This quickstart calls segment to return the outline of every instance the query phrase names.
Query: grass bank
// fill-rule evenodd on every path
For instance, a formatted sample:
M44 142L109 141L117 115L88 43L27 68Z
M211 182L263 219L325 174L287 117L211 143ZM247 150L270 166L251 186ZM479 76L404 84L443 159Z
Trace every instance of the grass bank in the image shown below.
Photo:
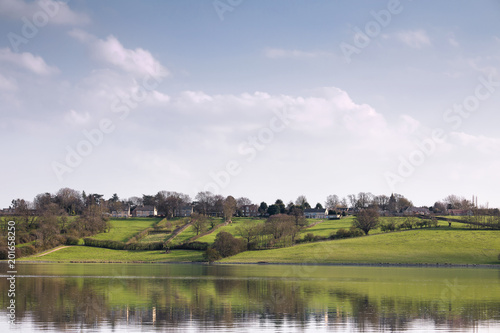
M109 222L111 227L109 232L100 233L91 237L99 240L107 240L125 242L143 230L152 227L162 219L160 218L130 218L128 219L111 219Z
M199 251L181 250L174 250L169 253L162 251L138 251L116 250L101 248L82 246L71 246L40 257L26 257L17 260L20 261L43 261L66 262L193 262L203 260L203 252Z
M266 262L273 263L361 263L376 264L380 263L403 264L500 264L498 257L500 250L500 231L482 231L422 229L383 234L377 234L371 236L298 245L287 248L269 250L244 252L232 257L221 260L224 264L237 262L244 263Z

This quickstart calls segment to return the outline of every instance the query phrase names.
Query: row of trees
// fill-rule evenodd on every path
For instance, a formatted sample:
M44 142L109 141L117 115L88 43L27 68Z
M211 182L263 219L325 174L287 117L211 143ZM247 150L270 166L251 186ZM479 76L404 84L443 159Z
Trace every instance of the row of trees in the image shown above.
M206 191L198 192L193 200L188 194L172 191L160 191L155 194L144 194L140 197L134 196L129 198L121 199L116 193L107 199L101 194L88 194L69 188L62 188L54 194L46 192L36 195L32 202L21 199L12 200L10 208L17 213L18 208L31 210L33 215L41 215L46 211L53 211L55 206L62 210L68 215L81 215L89 205L96 204L102 207L103 211L110 213L114 211L130 207L132 209L137 206L150 205L155 206L160 214L172 218L182 207L192 205L198 214L228 217L228 212L233 212L234 215L240 216L244 214L243 207L252 205L252 201L246 197L235 198L231 196L226 197ZM318 203L312 207L304 195L300 195L294 202L290 201L286 204L280 199L269 205L264 201L257 206L259 215L291 214L295 208L302 210L311 208L322 209L326 208L329 212L337 212L348 208L355 211L372 208L392 214L401 213L414 204L401 194L381 195L374 195L369 192L361 192L357 194L350 194L342 198L334 194L327 197L324 204ZM428 207L430 211L439 214L446 214L449 209L472 209L477 208L477 202L455 195L449 195L442 200L435 202L433 206Z

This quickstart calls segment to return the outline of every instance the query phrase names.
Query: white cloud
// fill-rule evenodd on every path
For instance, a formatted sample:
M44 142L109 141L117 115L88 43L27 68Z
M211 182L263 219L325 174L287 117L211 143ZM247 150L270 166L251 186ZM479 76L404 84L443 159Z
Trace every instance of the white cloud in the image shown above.
M453 36L449 38L448 41L451 46L455 47L459 47L460 45L457 40L456 40L454 36Z
M66 113L65 118L66 121L70 124L76 125L80 125L88 123L90 119L90 115L88 112L80 113L75 110L71 109L70 111Z
M264 50L264 55L268 58L274 59L289 58L301 59L302 58L315 58L328 56L332 56L333 54L325 52L319 51L311 51L291 50L275 48L268 48Z
M8 91L12 91L17 89L17 85L15 81L7 78L1 74L0 75L0 90Z
M474 151L488 155L497 155L500 150L500 139L488 137L481 135L478 136L469 134L462 132L451 132L450 135L450 141L456 145L458 149L462 148L469 148Z
M2 0L0 3L0 16L9 17L16 20L25 17L32 22L34 18L40 20L43 18L48 18L47 23L49 24L64 25L81 25L89 23L90 21L89 17L85 14L76 12L70 9L66 1L42 0L28 3L23 0Z
M132 49L128 49L123 46L117 38L111 35L104 40L98 38L82 30L75 29L69 32L70 36L89 46L94 57L98 60L104 63L110 64L124 71L137 77L143 78L147 76L151 76L159 79L167 76L169 72L159 61L154 58L150 52L141 48Z
M49 75L54 74L60 71L55 67L50 66L45 63L44 59L39 56L36 56L28 52L20 53L16 53L12 52L9 48L2 48L0 51L0 62L5 62L13 64L39 75Z
M34 55L28 52L18 53L14 53L7 47L0 50L0 62L7 62L28 70L36 74L41 75L49 75L54 74L59 72L59 69L56 67L49 66L42 57Z
M413 48L419 49L425 46L427 46L431 45L431 43L430 39L427 34L424 30L415 30L413 31L405 31L401 32L396 35L398 39L409 46Z

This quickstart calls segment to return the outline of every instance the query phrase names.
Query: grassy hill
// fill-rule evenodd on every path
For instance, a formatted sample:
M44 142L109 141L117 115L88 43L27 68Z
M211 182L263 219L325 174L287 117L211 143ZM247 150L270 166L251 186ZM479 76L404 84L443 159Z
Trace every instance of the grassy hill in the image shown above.
M486 230L473 230L419 229L399 232L380 234L364 237L304 244L286 248L269 250L244 252L232 257L224 259L220 262L228 263L241 262L299 263L394 263L463 264L500 264L498 257L500 250L500 231Z
M376 264L380 263L405 264L500 264L498 257L500 250L500 230L469 230L465 224L454 222L450 229L447 222L440 222L440 228L416 229L383 234L379 229L370 230L370 236L301 244L286 248L244 252L221 261L225 263L233 263L237 262L248 263L262 262L277 263L363 263ZM162 250L152 251L122 251L78 246L59 250L41 257L28 257L24 260L59 261L120 261L124 262L137 261L202 261L203 251L172 251L169 255ZM165 241L174 229L188 223L187 219L164 220L147 218L135 218L124 220L115 219L110 222L112 227L110 232L98 234L94 238L102 240L112 240L125 242L143 230L158 225L161 229L170 230L164 233L153 233L140 240L141 243ZM315 236L326 237L340 229L349 229L353 218L349 217L339 220L326 220L301 231L300 239L310 232ZM264 223L264 220L256 220L249 218L233 218L233 224L220 226L212 232L197 239L197 241L212 244L217 234L223 230L237 236L236 228L240 225L253 222ZM194 229L190 226L176 236L170 245L180 244L187 241L196 235ZM384 221L402 218L381 218ZM309 220L310 224L319 221Z
M143 230L152 227L162 219L160 218L131 218L127 219L111 219L109 222L111 226L110 231L98 234L91 237L100 240L108 240L125 242Z
M70 246L43 256L37 257L26 257L17 260L22 261L45 261L68 262L88 261L97 262L190 262L203 260L203 252L199 251L181 250L174 250L169 253L165 253L165 251L138 251L116 250L102 248L83 246Z

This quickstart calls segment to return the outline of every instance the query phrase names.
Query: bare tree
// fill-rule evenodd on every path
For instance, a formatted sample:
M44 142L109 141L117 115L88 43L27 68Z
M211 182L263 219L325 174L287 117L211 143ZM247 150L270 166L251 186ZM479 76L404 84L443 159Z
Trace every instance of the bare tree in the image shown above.
M231 219L234 214L235 214L237 206L237 203L234 197L230 196L229 196L224 200L223 205L223 211L224 219L230 223L232 223Z
M55 203L55 197L51 194L47 192L48 193L43 193L37 194L34 200L33 201L33 205L38 215L42 215L48 208L51 204Z
M196 203L197 201L196 209L199 213L204 215L208 215L210 209L213 202L213 198L214 196L211 192L207 191L203 191L205 192L199 192L195 197Z
M372 194L368 192L360 192L357 197L356 205L355 203L356 208L361 209L368 208L370 204L373 200L373 194Z
M207 217L204 215L197 213L193 213L191 216L191 223L197 235L201 233L207 229Z
M389 202L389 197L385 195L377 195L379 196L374 196L371 206L376 206L383 210L387 210Z
M223 216L224 210L224 202L225 198L221 195L218 195L218 194L213 197L213 200L211 208L213 213L217 216Z
M83 202L81 193L73 189L67 188L61 188L56 194L55 201L59 204L61 208L65 209L69 215L74 215L82 211L83 206Z
M357 199L355 194L349 194L347 197L347 198L349 202L350 207L354 209L355 207L356 209Z
M237 226L236 229L237 234L246 240L248 250L251 250L258 238L263 232L263 227L265 226L261 223L253 222L246 222Z
M325 203L326 209L331 210L335 210L340 204L340 200L338 196L336 195L329 195L327 198Z
M283 242L284 243L293 243L297 235L298 235L299 229L295 224L295 218L292 216L284 214L277 214L269 217L265 224L265 233L272 235L273 239L273 243Z
M374 209L366 209L360 211L355 218L353 222L353 226L357 228L362 230L365 234L366 235L368 235L369 231L377 227L379 223L379 217L378 212Z
M302 207L300 208L304 209L306 205L309 205L306 196L302 195L301 195L296 199L295 204L295 206Z
M237 207L239 210L242 206L251 205L252 203L252 202L249 198L245 197L241 197L236 200L237 202Z

